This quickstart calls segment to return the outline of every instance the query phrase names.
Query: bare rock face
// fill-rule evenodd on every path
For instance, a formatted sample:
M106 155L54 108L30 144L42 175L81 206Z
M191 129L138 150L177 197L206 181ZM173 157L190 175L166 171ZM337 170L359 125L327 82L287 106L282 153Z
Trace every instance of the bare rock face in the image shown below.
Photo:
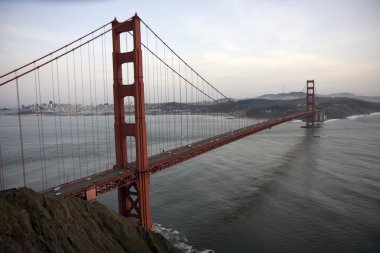
M20 189L12 189L0 192L0 252L71 252L82 253L87 252L91 253L102 252L137 252L142 253L147 252L168 252L177 253L181 252L159 234L139 228L134 220L123 217L97 202L87 203L82 200L73 198L66 200L47 198L29 189L24 188Z

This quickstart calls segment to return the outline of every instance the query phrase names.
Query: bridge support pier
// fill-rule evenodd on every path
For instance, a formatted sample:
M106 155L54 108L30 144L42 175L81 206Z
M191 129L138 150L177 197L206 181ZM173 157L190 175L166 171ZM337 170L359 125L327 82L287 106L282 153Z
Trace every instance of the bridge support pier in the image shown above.
M152 225L150 207L150 175L147 170L148 166L147 140L145 114L144 89L142 63L141 36L140 27L140 18L136 15L131 19L121 23L116 20L112 21L113 51L114 102L115 132L115 138L116 168L121 168L127 166L128 162L126 139L127 136L134 137L136 142L136 157L137 179L135 184L121 186L118 190L119 213L124 216L138 218L141 226L147 229L151 229ZM134 123L125 121L124 97L131 96L134 98L135 114L135 119ZM120 33L133 32L133 50L129 52L121 52L120 47ZM122 64L133 63L134 75L134 82L131 84L123 84Z

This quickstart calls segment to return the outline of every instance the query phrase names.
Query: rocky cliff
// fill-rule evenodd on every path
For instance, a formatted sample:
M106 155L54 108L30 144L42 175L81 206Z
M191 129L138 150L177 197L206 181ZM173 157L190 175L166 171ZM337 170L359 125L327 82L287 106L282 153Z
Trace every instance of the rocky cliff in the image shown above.
M23 188L21 189L12 189L0 192L0 252L77 252L75 253L86 252L92 253L103 252L170 252L177 253L181 252L160 235L153 232L144 230L132 220L121 216L97 202L87 203L79 199L60 200L45 197L29 189Z

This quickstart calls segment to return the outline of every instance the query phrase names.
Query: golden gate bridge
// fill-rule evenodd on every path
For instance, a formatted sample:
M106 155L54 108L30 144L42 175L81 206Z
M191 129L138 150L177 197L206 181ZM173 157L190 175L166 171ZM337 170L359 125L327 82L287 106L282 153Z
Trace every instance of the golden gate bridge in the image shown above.
M235 103L198 73L171 48L137 15L123 22L115 20L56 50L21 67L0 76L1 91L14 97L16 110L6 110L3 120L13 121L1 129L0 158L0 188L30 187L46 195L61 198L79 197L90 202L100 195L113 190L118 190L119 213L124 216L137 218L141 226L150 229L152 225L150 205L150 176L158 172L227 144L258 132L295 119L304 118L308 129L315 126L315 116L321 111L316 109L314 80L306 80L305 109L278 118L256 121L235 110Z

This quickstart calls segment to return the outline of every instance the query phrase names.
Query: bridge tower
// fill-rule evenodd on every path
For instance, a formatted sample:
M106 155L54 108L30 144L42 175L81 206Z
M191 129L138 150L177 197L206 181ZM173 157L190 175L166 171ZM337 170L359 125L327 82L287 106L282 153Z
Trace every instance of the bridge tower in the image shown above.
M313 128L315 125L315 108L316 110L315 101L315 91L314 80L307 80L306 87L306 112L313 112L313 114L306 116L306 128Z
M151 229L152 225L150 207L150 176L147 170L148 163L146 126L145 115L144 88L142 62L140 19L136 14L133 18L120 23L115 19L112 23L113 53L113 74L114 82L113 86L114 96L114 118L116 163L115 168L125 167L128 164L126 140L127 136L134 137L136 142L136 158L137 178L136 183L120 187L118 190L119 213L124 216L138 218L141 226L147 229ZM126 122L125 118L124 99L127 95L134 98L135 114L135 122ZM133 50L128 52L121 52L120 45L120 34L128 32L133 33ZM133 63L134 77L134 82L131 84L123 84L122 64Z

